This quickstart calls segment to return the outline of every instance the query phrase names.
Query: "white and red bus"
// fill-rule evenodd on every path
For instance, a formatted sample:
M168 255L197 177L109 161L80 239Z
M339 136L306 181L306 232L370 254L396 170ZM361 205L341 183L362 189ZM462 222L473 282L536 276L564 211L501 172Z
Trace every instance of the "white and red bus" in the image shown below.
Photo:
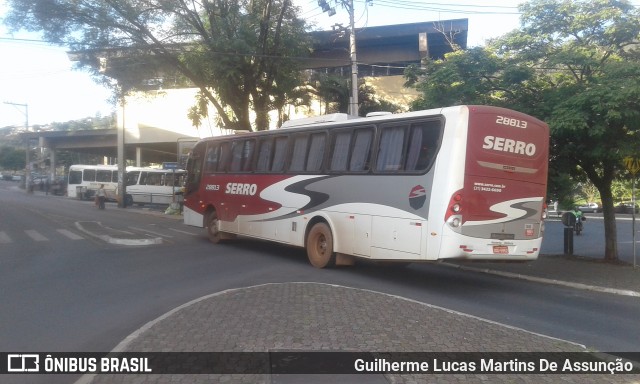
M284 129L203 139L195 145L188 161L184 213L185 224L206 228L213 243L239 235L279 242L306 248L310 264L320 268L336 264L350 264L357 258L384 261L412 262L454 258L473 260L498 260L521 261L537 259L544 230L543 218L547 179L549 128L543 121L512 110L485 106L457 106L416 112L325 122L321 118L291 123Z

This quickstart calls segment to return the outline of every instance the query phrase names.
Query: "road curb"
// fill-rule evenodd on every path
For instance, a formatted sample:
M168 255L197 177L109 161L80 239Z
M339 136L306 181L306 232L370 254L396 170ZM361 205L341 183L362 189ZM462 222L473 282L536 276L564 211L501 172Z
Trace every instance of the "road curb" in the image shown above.
M482 268L472 267L446 262L441 262L440 264L445 266L463 270L489 274L511 278L515 278L533 282L563 286L572 288L625 296L640 297L640 292L629 290L611 288L584 284L533 276L529 275L502 271L495 270L487 268Z
M135 235L129 232L120 231L104 226L101 222L93 221L91 222L76 222L75 225L81 231L89 235L111 244L131 246L144 246L162 244L162 237L148 238L140 238L134 237Z

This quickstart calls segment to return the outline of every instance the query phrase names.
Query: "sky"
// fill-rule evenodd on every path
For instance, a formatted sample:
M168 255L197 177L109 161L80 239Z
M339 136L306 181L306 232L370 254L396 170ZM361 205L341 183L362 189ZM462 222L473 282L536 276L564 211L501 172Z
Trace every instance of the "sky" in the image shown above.
M29 125L41 125L109 114L116 108L109 103L110 91L94 82L88 73L73 69L73 63L68 59L65 48L53 46L41 41L39 34L22 32L11 33L0 21L0 128L8 126L24 126L27 112ZM468 47L483 45L487 39L500 36L520 26L517 6L522 0L437 0L433 2L422 0L354 0L355 28L374 26L468 18L469 22ZM340 6L336 6L336 0L325 0L336 9L336 14L331 17L321 11L317 0L294 0L294 4L302 8L301 16L314 24L316 29L330 30L333 24L349 25L348 12ZM0 20L7 11L7 5L4 0L0 0Z

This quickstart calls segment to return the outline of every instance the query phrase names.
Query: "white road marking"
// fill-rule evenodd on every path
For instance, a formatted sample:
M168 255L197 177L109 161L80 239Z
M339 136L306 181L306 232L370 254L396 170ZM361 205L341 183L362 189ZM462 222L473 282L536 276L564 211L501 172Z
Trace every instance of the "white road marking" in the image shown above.
M0 231L0 243L6 244L7 243L11 243L12 241L12 240L4 231Z
M25 232L32 240L37 241L48 241L49 239L38 232L39 231L33 230L25 230Z
M85 238L75 233L65 229L58 229L57 232L70 239L71 240L82 240Z
M173 236L160 233L152 231L147 229L135 227L130 227L132 226L128 227L128 228L139 231L150 233L154 235L160 236L163 237L172 238Z
M193 236L200 236L197 234L186 231L179 230L177 229L169 228L169 230L179 233L185 234Z

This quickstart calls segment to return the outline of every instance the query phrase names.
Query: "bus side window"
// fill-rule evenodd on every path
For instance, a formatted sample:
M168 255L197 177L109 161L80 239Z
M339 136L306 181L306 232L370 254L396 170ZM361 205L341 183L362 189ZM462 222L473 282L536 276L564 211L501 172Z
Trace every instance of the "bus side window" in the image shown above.
M231 161L227 169L232 172L237 172L241 170L242 166L242 155L244 148L244 141L237 140L232 142L231 157Z
M148 185L157 186L161 186L162 184L162 176L164 176L160 173L149 173L147 177L146 184Z
M289 167L289 171L299 172L305 170L305 165L307 153L308 143L308 136L303 134L294 136L293 142L293 149L291 152L291 158Z
M142 185L147 185L147 182L148 172L141 172L141 175L139 180L139 184Z
M244 172L249 172L253 171L253 159L255 147L255 140L245 140L242 156L242 165L241 170Z
M265 172L270 170L271 164L271 159L273 148L273 140L270 138L263 138L259 143L258 155L256 165L256 171L261 172Z
M110 170L98 170L96 173L96 181L104 183L105 182L111 182L112 178L112 171Z
M307 158L305 170L311 172L318 172L321 170L323 162L326 145L326 135L323 131L318 133L315 133L310 136L310 143Z
M408 171L424 171L429 167L435 155L439 145L440 131L440 121L432 121L430 122L424 122L412 125L407 152L405 170Z
M186 168L187 168L187 172L185 184L185 189L187 194L192 192L198 188L202 176L201 173L205 160L205 148L202 144L200 145L195 145L191 152L190 156L188 158Z
M86 169L83 172L83 181L94 182L96 181L96 170Z
M246 172L251 171L251 169L254 145L254 140L237 140L232 143L232 151L231 162L229 166L229 170L233 172Z
M228 170L232 159L231 144L230 142L224 142L220 144L220 154L219 161L217 169L218 172L224 172Z
M282 172L284 169L287 151L287 146L288 140L286 136L275 137L275 144L273 158L270 171L274 172Z
M331 161L329 166L331 171L346 171L347 167L349 152L350 145L351 141L351 131L343 131L334 135L333 151L331 155Z
M204 169L205 169L205 173L214 173L217 171L220 151L219 143L211 143L207 150Z
M369 162L371 146L373 141L373 129L358 129L354 131L355 137L354 143L351 152L351 158L349 164L349 171L358 172L368 171L370 166Z
M126 180L126 184L127 186L131 185L135 185L138 183L138 179L140 175L140 171L129 171L131 172L127 172Z
M376 171L381 172L394 172L402 170L403 151L405 138L406 127L402 126L391 126L383 129L380 141L376 165Z
M82 171L73 170L69 172L69 184L81 184L82 182Z

